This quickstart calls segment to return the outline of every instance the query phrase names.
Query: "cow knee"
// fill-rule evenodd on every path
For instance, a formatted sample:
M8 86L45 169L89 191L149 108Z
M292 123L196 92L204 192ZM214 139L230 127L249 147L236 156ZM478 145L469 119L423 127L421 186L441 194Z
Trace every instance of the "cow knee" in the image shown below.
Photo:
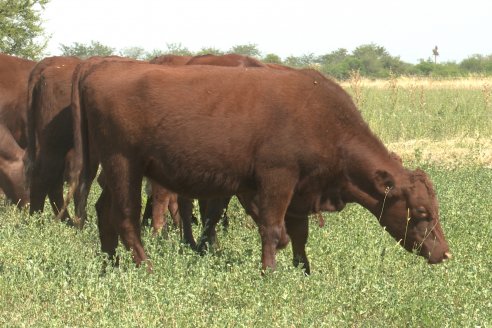
M287 233L285 226L282 226L280 237L279 241L277 245L277 249L282 249L286 247L290 241L290 238L288 234Z

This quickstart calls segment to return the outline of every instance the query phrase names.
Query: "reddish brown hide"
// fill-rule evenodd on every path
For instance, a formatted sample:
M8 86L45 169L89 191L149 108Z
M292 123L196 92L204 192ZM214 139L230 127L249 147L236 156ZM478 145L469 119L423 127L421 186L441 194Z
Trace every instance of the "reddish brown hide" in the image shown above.
M28 193L23 164L24 150L27 145L26 126L27 104L27 85L29 74L36 62L0 53L0 187L10 201L21 206L25 205L28 201Z
M81 60L75 57L50 57L44 59L37 64L32 71L29 78L28 143L26 158L27 175L30 182L30 214L43 210L46 196L49 197L54 213L63 220L68 218L68 211L59 212L63 207L63 189L64 173L68 164L69 152L73 147L73 137L72 116L70 107L71 99L71 81L74 69Z
M113 256L118 237L132 252L137 265L147 259L140 237L140 188L143 175L184 196L196 198L238 195L245 208L258 224L262 245L262 268L275 268L275 253L282 240L284 226L291 239L295 264L302 264L308 273L309 266L305 249L308 232L308 214L317 212L341 210L347 202L357 202L377 216L390 234L408 249L418 247L421 255L436 263L448 257L449 249L439 224L437 200L427 175L421 171L409 171L393 158L378 138L372 133L347 93L338 85L315 72L215 67L183 67L169 68L141 63L107 61L89 65L83 64L74 82L73 111L82 118L79 130L82 138L75 139L75 172L83 172L87 149L96 152L107 175L107 183L111 192L110 210L101 219L101 225L107 228L100 238L104 251ZM412 219L407 221L407 207Z
M237 54L215 55L208 54L194 57L186 56L166 55L154 58L150 63L173 66L190 65L208 65L217 66L240 67L260 67L281 70L293 70L292 68L277 64L265 64L251 57ZM205 243L213 243L216 238L215 225L227 208L230 198L222 198L220 199L204 200L200 201L200 210L202 222L204 229L204 233L201 239L201 243L198 249L205 249ZM325 223L322 215L317 216L319 226L323 227ZM319 73L308 70L300 70L305 73L310 74L319 75ZM228 224L226 215L224 225ZM206 207L206 211L201 209Z

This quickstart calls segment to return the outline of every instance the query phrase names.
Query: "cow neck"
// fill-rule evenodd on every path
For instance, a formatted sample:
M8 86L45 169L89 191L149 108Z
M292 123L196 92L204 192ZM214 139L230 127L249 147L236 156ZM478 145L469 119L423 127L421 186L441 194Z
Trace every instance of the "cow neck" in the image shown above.
M394 178L397 185L400 183L398 181L403 175L404 170L400 162L396 161L380 141L375 137L373 138L355 139L351 142L351 146L344 147L343 157L344 165L344 181L342 185L342 197L345 202L354 202L359 204L366 208L377 217L379 217L386 195L378 191L375 186L375 176L377 171L386 171Z

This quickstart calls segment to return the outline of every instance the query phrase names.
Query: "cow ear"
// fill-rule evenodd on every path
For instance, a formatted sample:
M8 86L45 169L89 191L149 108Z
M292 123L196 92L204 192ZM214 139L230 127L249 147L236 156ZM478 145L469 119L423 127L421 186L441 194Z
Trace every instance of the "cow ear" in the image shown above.
M396 192L395 187L395 180L393 176L388 172L383 170L378 170L375 172L374 181L374 185L377 192L382 195L392 195Z

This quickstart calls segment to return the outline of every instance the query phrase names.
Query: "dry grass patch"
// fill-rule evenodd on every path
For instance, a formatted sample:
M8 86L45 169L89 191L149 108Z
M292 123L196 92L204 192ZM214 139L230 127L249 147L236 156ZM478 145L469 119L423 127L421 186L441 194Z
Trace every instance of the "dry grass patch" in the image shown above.
M354 76L361 88L389 89L396 86L407 89L417 88L432 89L451 89L480 90L492 90L492 77L488 76L475 76L443 79L424 77L407 77L409 76L396 77L389 79L373 79L363 78L354 74L351 80L339 82L342 86L347 88L352 86L354 83Z
M439 141L426 139L418 139L394 142L387 145L390 150L395 152L401 156L404 161L422 161L434 164L442 165L450 167L474 164L485 167L492 168L492 140L488 138L482 138L478 139L470 138L459 138Z

